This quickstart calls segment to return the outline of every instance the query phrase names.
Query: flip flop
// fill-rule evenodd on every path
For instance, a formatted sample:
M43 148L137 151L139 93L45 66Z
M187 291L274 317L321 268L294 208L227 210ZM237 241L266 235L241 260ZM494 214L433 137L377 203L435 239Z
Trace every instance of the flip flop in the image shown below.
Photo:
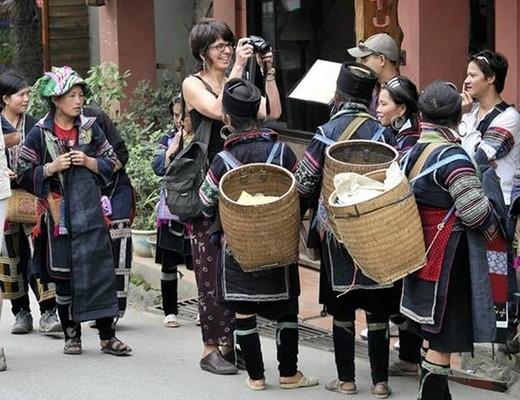
M414 371L403 368L398 361L396 361L389 366L388 371L388 375L391 376L417 376L419 373L419 368L418 368Z
M251 379L249 377L245 382L245 386L254 391L261 391L266 389L266 386L265 381L263 384L259 384L253 383Z
M325 387L327 390L347 395L356 394L357 390L356 386L354 382L346 382L338 380L334 380L325 385ZM341 386L344 384L350 384L352 388L348 389L345 389Z
M307 387L315 386L319 384L319 381L317 377L312 376L308 376L302 375L304 374L299 371L298 371L302 376L300 380L296 382L290 383L279 383L280 388L285 389L293 389Z

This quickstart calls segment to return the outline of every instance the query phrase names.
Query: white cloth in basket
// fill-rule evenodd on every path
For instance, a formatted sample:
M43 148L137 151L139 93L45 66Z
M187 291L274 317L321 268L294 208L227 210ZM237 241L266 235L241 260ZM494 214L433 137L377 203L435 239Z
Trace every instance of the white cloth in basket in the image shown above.
M281 197L275 196L266 196L261 193L257 193L252 195L245 191L242 191L240 196L237 201L238 204L243 205L258 205L270 203L276 201Z
M386 177L383 183L367 176L348 172L335 175L334 179L334 183L337 199L334 205L341 206L345 206L357 204L375 198L388 191L396 187L402 180L404 176L397 163L394 161L386 171Z

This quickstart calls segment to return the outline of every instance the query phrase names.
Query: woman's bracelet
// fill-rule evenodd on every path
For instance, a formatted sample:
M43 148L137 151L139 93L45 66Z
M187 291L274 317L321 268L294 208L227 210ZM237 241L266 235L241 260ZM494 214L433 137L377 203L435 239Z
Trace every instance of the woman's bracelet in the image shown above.
M274 80L276 75L276 71L275 68L271 68L269 72L267 72L266 77L266 81L272 81Z
M45 177L49 177L53 176L53 172L52 174L49 170L49 166L48 168L49 164L47 162L45 165L44 163L43 169L43 173Z

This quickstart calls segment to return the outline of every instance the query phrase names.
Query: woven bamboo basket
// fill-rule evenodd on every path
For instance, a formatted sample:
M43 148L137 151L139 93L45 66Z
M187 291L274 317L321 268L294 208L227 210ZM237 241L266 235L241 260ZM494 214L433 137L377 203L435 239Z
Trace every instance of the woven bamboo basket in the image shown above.
M293 175L285 169L276 165L255 163L244 165L229 171L222 178L219 185L219 209L221 221L227 242L235 258L243 270L247 272L283 266L296 262L299 255L299 231L300 221L299 200ZM259 205L246 205L238 204L237 200L243 190L251 194L262 193L267 196L279 196L278 200L267 204Z
M392 162L397 160L399 155L396 149L386 144L368 140L347 140L349 141L338 142L328 147L326 151L325 157L322 186L322 191L325 207L328 212L330 225L334 233L336 233L335 221L330 217L331 211L327 201L334 190L334 176L339 173L350 172L362 174L377 170L388 168Z
M335 190L330 196L328 202L336 224L338 240L345 245L356 264L366 276L381 284L394 282L419 269L425 265L426 259L424 236L418 209L407 179L403 178L402 182L396 187L375 198L350 206L341 206L335 205L337 198ZM386 174L385 169L364 174L380 181L384 181Z

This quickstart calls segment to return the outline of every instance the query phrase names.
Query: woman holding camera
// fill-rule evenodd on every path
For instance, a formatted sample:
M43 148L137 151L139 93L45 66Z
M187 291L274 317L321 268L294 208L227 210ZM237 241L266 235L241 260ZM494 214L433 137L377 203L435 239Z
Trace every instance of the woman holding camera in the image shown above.
M217 153L223 149L224 141L220 133L222 126L222 93L224 86L229 79L242 77L250 60L255 55L264 76L266 97L262 97L257 117L261 120L269 118L277 119L281 114L281 104L275 78L275 70L273 66L273 55L271 51L264 53L255 53L253 45L247 37L237 41L229 26L221 21L205 18L193 27L190 34L190 48L196 60L195 74L186 78L182 85L182 93L195 133L204 119L212 120L209 143L208 150L208 161L211 162ZM203 216L192 219L192 257L199 294L199 309L204 347L200 364L202 369L215 374L233 374L237 372L233 347L234 316L232 312L218 303L215 296L218 246L210 241L211 237L209 230L213 221ZM266 98L268 98L270 107L266 107ZM231 67L229 77L225 73Z

